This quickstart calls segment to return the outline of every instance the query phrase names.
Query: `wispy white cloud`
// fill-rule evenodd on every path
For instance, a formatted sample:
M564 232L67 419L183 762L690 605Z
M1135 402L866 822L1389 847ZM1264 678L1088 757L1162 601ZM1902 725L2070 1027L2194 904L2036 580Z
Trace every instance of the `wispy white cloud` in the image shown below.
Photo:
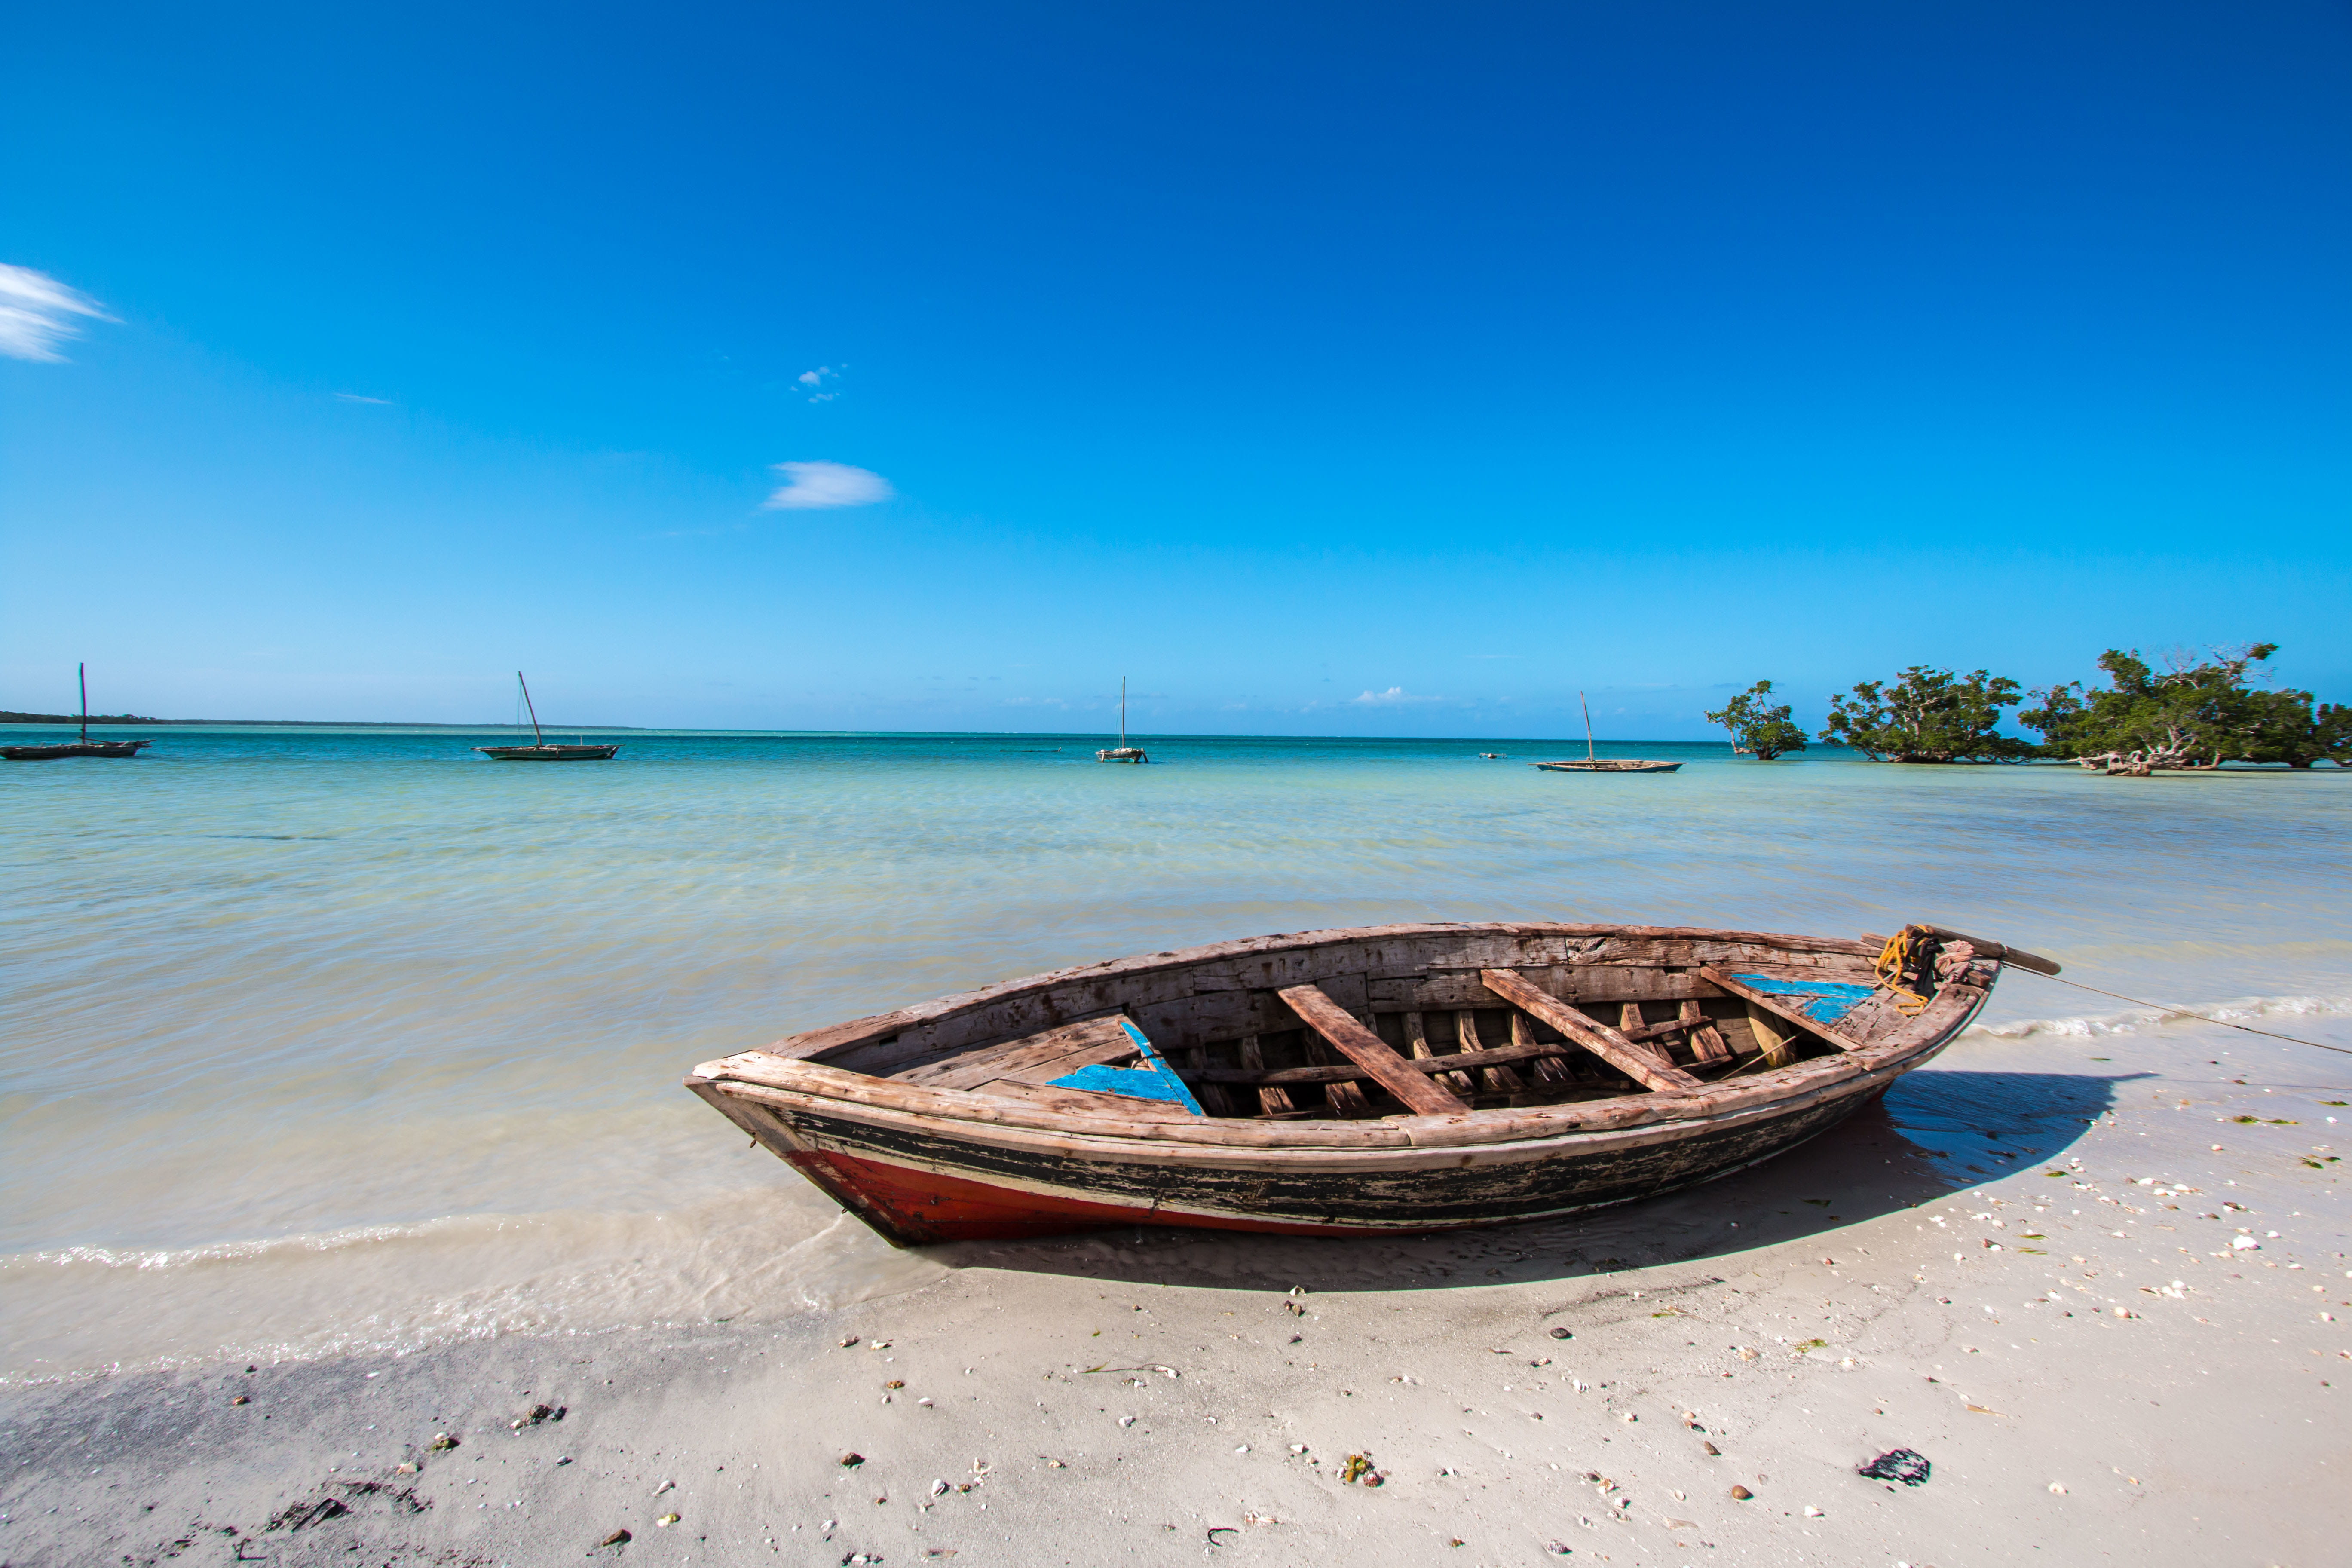
M333 395L337 400L356 404L376 405L392 405L392 400L355 394L339 392Z
M65 357L56 350L58 343L79 335L80 329L72 317L114 321L92 299L37 270L0 263L0 354L33 361L58 363Z
M773 469L785 477L785 482L762 503L767 510L809 510L862 506L890 499L896 492L886 479L869 470L832 461L815 460L777 463Z
M1401 687L1392 687L1383 691L1376 692L1369 689L1350 700L1354 703L1370 705L1393 705L1437 702L1444 700L1439 696L1406 693Z

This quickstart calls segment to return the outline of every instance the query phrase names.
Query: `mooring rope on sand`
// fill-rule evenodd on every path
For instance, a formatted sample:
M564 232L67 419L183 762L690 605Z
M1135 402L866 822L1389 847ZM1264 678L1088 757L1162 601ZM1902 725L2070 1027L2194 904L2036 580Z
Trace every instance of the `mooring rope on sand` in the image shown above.
M2040 978L2155 1010L2164 1014L2194 1019L2241 1031L2340 1054L2352 1055L2352 1049L2263 1030L2175 1007L2126 995L2032 970L2025 970Z

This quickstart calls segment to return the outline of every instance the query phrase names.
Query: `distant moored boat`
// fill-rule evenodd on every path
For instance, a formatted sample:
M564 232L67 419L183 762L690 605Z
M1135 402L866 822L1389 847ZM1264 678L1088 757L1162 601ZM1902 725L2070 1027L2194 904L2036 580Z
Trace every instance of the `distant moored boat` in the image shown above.
M1099 750L1096 754L1098 761L1110 763L1144 763L1150 760L1144 751L1127 744L1126 717L1127 679L1122 677L1120 706L1120 739L1118 747Z
M531 745L478 747L472 748L494 761L552 761L610 760L619 749L619 743L550 743L545 742L522 673L518 670L518 682L534 732L535 743Z
M78 663L78 683L80 692L79 738L77 742L0 746L0 759L22 762L85 757L135 758L142 749L153 743L150 739L92 742L89 737L86 665Z
M1588 759L1572 759L1537 763L1533 766L1543 771L1582 773L1664 773L1677 771L1682 764L1678 762L1638 759L1597 759L1589 708L1580 690L1580 702L1583 710L1588 736Z

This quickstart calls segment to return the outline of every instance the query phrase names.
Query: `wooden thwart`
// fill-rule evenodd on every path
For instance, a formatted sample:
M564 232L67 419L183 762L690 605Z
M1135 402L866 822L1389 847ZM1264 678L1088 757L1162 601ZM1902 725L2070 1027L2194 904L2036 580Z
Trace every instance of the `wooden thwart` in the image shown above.
M1702 966L1699 973L1709 981L1748 1004L1750 1007L1768 1012L1846 1052L1863 1048L1863 1045L1817 1019L1808 1016L1800 1006L1792 1005L1788 998L1769 994L1743 984L1730 974L1712 967Z
M1351 1060L1408 1108L1421 1114L1439 1115L1458 1113L1470 1109L1459 1098L1430 1079L1337 1004L1316 984L1283 987L1278 994L1285 1004L1321 1037Z
M1663 1061L1645 1047L1625 1038L1622 1034L1543 991L1514 971L1487 969L1479 972L1487 989L1575 1041L1654 1092L1688 1092L1701 1089L1700 1080Z

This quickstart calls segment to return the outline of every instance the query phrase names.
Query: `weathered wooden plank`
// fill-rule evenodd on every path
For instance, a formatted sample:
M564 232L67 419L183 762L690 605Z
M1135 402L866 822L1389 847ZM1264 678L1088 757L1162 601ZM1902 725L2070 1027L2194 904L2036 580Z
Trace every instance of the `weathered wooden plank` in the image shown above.
M1574 1077L1557 1055L1532 1056L1528 1069L1539 1082L1549 1089L1563 1089L1575 1086ZM1519 1050L1542 1045L1535 1033L1533 1023L1524 1012L1513 1008L1509 1015L1512 1050Z
M1748 1002L1745 1005L1749 1026L1761 1049L1761 1063L1768 1068L1779 1068L1790 1065L1798 1059L1793 1044L1801 1034L1790 1022Z
M1424 1015L1418 1011L1411 1011L1404 1014L1406 1037L1413 1058L1431 1058L1434 1054L1426 1038ZM1465 1100L1475 1092L1475 1085L1467 1073L1448 1072L1442 1075L1438 1079L1449 1091Z
M1835 1027L1811 1017L1788 998L1776 996L1746 985L1728 973L1710 967L1702 971L1709 980L1748 1004L1752 1014L1759 1009L1782 1019L1844 1051L1861 1048L1864 1042L1847 1036Z
M1690 1092L1701 1087L1698 1080L1671 1066L1659 1063L1649 1052L1580 1010L1538 989L1518 974L1507 969L1484 971L1485 982L1493 992L1581 1045L1649 1089L1660 1092Z
M1640 1001L1627 1001L1622 1005L1618 1032L1631 1042L1647 1050L1659 1061L1669 1066L1675 1065L1664 1036L1674 1029L1653 1030L1645 1020Z
M1732 1051L1695 999L1680 1003L1679 1018L1691 1043L1696 1061L1702 1064L1732 1060Z
M1485 1055L1486 1048L1478 1029L1474 1010L1465 1008L1456 1011L1456 1034L1460 1055ZM1517 1094L1525 1091L1526 1082L1510 1068L1498 1066L1481 1068L1482 1085L1489 1093Z
M1196 1091L1196 1098L1210 1116L1227 1117L1236 1114L1231 1096L1222 1085L1204 1082L1193 1082ZM1204 1074L1210 1067L1205 1047L1194 1047L1186 1052L1187 1064L1194 1074Z
M1281 997L1311 1029L1363 1068L1376 1081L1412 1110L1423 1114L1446 1114L1467 1109L1458 1098L1418 1072L1382 1040L1368 1031L1318 987L1307 985L1282 988Z
M1346 1120L1363 1120L1375 1114L1358 1080L1350 1079L1331 1081L1325 1086L1326 1103L1334 1116ZM1321 1065L1337 1065L1328 1047L1310 1035L1304 1043L1310 1062ZM1377 1030L1371 1028L1370 1017L1360 1020L1377 1037Z
M1270 1118L1293 1114L1296 1108L1286 1090L1279 1088L1262 1088L1257 1091L1261 1114ZM1242 1039L1237 1048L1237 1056L1243 1068L1263 1073L1265 1069L1261 1045L1257 1035L1248 1035Z
M912 1068L893 1076L900 1081L939 1089L972 1089L999 1078L1035 1079L1054 1077L1084 1067L1135 1054L1139 1048L1114 1015L1063 1026L1031 1037L961 1054L942 1061Z
M1120 1117L1140 1121L1187 1121L1198 1120L1187 1108L1170 1102L1000 1079L970 1091L986 1098L1016 1100L1062 1114L1094 1117Z
M2058 976L2062 966L2055 961L1997 942L1972 936L1947 928L1930 925L1927 929L1947 942L1963 942L1969 943L1977 954L2047 975Z
M1517 968L1549 993L1577 1004L1617 1004L1627 1000L1664 1001L1720 996L1720 991L1693 972L1643 965L1578 965L1572 963ZM1459 969L1411 976L1375 977L1367 984L1371 1003L1385 1010L1442 1010L1493 1005L1476 969Z
M1201 1086L1289 1087L1362 1080L1372 1076L1360 1067L1347 1063L1268 1070L1209 1067L1198 1069L1186 1067L1177 1070L1185 1082ZM1479 1058L1481 1066L1551 1062L1584 1048L1573 1042L1560 1041L1489 1047ZM1406 1067L1447 1083L1469 1076L1454 1069L1460 1057L1452 1054L1406 1060ZM1561 1079L1561 1088L1577 1087L1573 1079ZM1475 1088L1465 1083L1461 1094L1474 1093Z

